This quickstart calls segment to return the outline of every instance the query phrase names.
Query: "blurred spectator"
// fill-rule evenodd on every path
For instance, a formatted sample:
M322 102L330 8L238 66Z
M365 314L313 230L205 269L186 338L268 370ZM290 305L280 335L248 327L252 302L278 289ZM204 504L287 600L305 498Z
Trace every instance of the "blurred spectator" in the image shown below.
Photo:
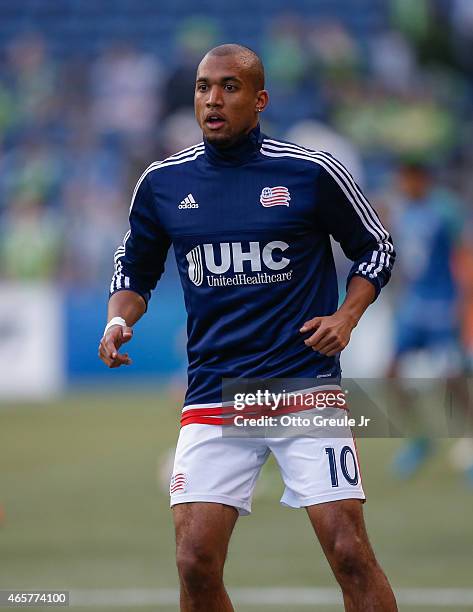
M441 0L417 0L413 2L406 0L391 0L394 24L409 37L415 49L420 63L426 65L439 65L454 66L455 62L451 38L445 24L448 19L448 9L451 8L451 3L446 3Z
M211 48L217 44L220 37L220 31L217 22L210 17L192 17L183 21L179 26L176 32L176 47L173 54L174 60L168 67L170 71L164 90L164 115L172 114L182 109L193 108L194 102L195 79L197 66L205 53Z
M16 147L11 149L0 158L0 212L8 207L13 209L18 201L34 199L42 202L47 206L53 206L63 177L64 168L61 161L59 152L41 139L40 135L31 131Z
M67 212L67 225L64 232L67 249L62 268L63 280L72 285L91 286L99 286L110 273L110 254L114 252L117 246L117 236L123 235L126 227L126 219L127 209L121 209L120 205L123 200L123 195L117 187L113 188L105 183L91 182L83 184L78 181L69 183L65 192L65 204ZM86 237L83 228L87 228Z
M163 72L157 57L149 54L140 53L130 45L120 44L108 49L94 64L91 71L92 120L98 133L117 133L129 137L140 136L152 131L161 112L161 100L158 94L162 84Z
M39 199L35 199L34 195L26 193L13 201L2 232L0 254L1 252L3 273L10 280L30 281L49 280L58 276L62 242L62 228L52 210L46 210Z
M452 114L449 109L438 104L431 91L413 92L407 97L386 96L382 90L368 87L364 90L360 84L356 87L351 87L350 96L341 93L334 109L334 124L344 134L359 146L366 153L373 153L377 151L381 153L392 152L399 154L415 154L421 156L431 156L434 160L452 148L457 136L457 117Z
M293 125L286 133L285 139L298 144L309 149L327 151L343 163L361 186L364 182L362 161L359 152L351 142L326 125L313 120L304 120Z
M181 109L167 118L163 123L162 130L162 147L163 157L169 156L176 152L202 141L202 132L196 122L193 109Z
M131 190L127 180L127 165L119 147L109 147L101 141L99 135L87 124L77 124L77 129L68 141L69 154L66 158L67 177L61 194L65 221L65 237L67 248L62 267L62 278L65 282L87 284L100 283L110 269L109 259L117 245L116 241L125 226ZM84 239L84 227L86 232L87 240Z
M265 119L281 129L286 129L289 123L312 115L313 107L314 84L309 81L307 71L308 66L303 44L303 29L301 20L295 13L274 16L268 20L268 26L262 44L262 59L265 67L266 85L270 92L271 102L265 112ZM300 95L301 89L305 92L305 96Z
M417 43L427 37L428 32L430 25L430 5L429 0L416 0L416 3L409 0L390 0L391 8L391 15L393 24L397 30L404 32L412 42Z
M14 39L7 48L6 78L14 94L15 103L13 110L12 123L22 127L33 129L46 126L55 119L55 115L59 107L58 102L59 94L57 65L47 53L45 42L40 34L34 32Z
M451 33L452 44L454 48L455 56L458 63L468 74L471 80L473 76L473 3L469 0L452 0L452 20L453 30Z
M293 14L284 14L273 19L269 25L269 30L263 45L263 61L265 68L266 77L271 86L289 91L296 89L304 79L306 67L306 60L302 42L302 35L303 31L301 22L298 16Z
M11 127L15 120L15 113L13 96L11 89L7 89L0 81L0 145L2 142L4 133Z
M359 71L361 67L361 53L357 41L339 21L326 19L315 23L308 32L307 37L308 49L311 56L312 69L318 78L342 81L353 78Z
M390 30L373 37L370 59L372 63L373 75L378 82L382 84L386 91L407 94L410 87L412 88L415 75L416 66L414 52L401 32Z

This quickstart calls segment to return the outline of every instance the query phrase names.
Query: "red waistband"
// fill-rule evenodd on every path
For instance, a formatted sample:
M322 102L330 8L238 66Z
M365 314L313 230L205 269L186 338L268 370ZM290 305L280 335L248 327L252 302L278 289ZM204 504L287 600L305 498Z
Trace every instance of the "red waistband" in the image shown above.
M241 409L237 409L233 406L196 407L185 409L184 407L181 418L181 427L192 423L216 425L233 425L235 417L242 415L249 418L257 418L263 416L276 416L297 412L310 410L317 407L305 404L309 395L316 399L322 397L326 397L327 393L334 394L342 394L345 403L325 406L331 408L347 409L345 398L345 394L339 389L332 390L325 390L310 394L306 394L296 401L287 405L278 406L275 410L274 405L270 404L258 405L246 405Z

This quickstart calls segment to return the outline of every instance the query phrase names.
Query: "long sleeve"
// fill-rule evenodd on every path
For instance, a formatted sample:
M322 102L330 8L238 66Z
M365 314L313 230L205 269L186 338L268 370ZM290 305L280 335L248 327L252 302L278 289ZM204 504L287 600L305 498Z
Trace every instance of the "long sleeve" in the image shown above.
M377 214L345 167L330 155L324 153L320 163L321 168L318 181L317 221L341 246L346 256L354 262L347 277L347 286L353 276L358 275L366 279L374 285L377 297L382 288L389 281L395 258L395 252L391 236L382 224Z
M125 289L134 291L142 296L147 304L151 294L164 270L164 264L171 241L159 222L149 182L148 174L145 172L136 185L131 203L129 219L130 226L124 237L122 244L117 249L114 256L115 270L110 287L110 296L116 292Z

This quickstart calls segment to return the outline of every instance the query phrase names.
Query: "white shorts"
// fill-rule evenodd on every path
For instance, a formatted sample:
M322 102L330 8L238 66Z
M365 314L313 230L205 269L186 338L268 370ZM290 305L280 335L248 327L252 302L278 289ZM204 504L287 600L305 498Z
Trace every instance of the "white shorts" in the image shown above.
M354 498L364 500L365 496L362 485L358 458L353 437L333 438L318 438L300 437L282 438L222 437L222 425L190 424L181 428L177 445L170 487L170 505L189 502L210 502L226 504L235 507L241 516L250 514L252 497L257 478L270 453L274 453L285 487L281 500L282 505L298 508L331 501Z

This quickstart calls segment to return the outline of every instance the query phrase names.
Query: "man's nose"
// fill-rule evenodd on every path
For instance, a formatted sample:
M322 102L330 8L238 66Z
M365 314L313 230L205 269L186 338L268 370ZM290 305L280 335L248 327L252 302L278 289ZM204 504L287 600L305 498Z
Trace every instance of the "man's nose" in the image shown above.
M206 103L208 107L212 107L221 106L223 105L223 100L222 93L219 87L212 87L209 92L208 98Z

